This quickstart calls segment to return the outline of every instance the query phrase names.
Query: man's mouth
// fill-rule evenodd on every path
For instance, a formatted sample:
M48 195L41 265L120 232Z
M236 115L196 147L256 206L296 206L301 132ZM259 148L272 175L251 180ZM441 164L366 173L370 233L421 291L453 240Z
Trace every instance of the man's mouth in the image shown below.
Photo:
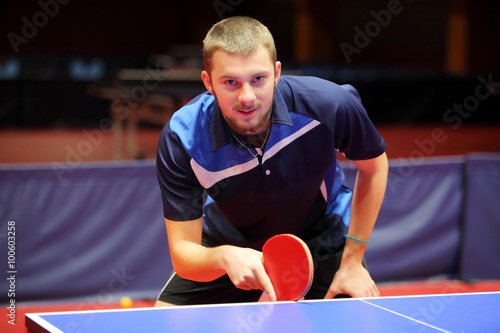
M254 112L254 111L258 109L256 108L252 108L250 109L235 109L239 112L246 113L246 114Z

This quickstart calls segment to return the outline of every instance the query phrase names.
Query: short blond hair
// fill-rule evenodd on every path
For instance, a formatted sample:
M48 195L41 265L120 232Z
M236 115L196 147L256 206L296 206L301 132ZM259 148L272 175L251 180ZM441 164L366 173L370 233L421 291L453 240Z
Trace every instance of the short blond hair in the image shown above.
M269 51L273 65L277 59L277 53L273 37L267 27L255 19L249 17L237 16L225 19L215 24L208 32L203 42L203 54L205 70L210 73L212 56L215 51L220 49L227 52L248 55L253 53L262 45Z

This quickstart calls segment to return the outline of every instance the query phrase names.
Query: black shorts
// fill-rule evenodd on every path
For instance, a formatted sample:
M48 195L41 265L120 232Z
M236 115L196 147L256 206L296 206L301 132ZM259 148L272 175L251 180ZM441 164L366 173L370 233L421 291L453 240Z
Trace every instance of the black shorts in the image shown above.
M225 275L213 281L207 282L197 282L181 278L173 271L164 288L160 294L158 300L169 303L179 305L215 304L222 303L254 302L259 300L262 294L262 290L243 290L236 288L227 275ZM334 248L321 248L311 249L314 263L314 276L312 285L308 293L306 294L305 299L322 299L326 294L332 282L334 275L339 269L344 247L342 246ZM202 245L210 247L221 245L217 239L204 232ZM345 295L339 295L339 297L349 297Z

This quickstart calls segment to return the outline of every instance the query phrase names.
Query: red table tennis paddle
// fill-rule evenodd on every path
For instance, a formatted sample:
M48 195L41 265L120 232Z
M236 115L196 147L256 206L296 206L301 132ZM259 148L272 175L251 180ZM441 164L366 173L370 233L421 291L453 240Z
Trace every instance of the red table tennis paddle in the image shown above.
M265 243L262 250L264 267L274 287L278 301L294 301L299 299L305 295L310 289L313 279L314 266L311 253L306 243L296 236L289 234L281 234L272 237Z

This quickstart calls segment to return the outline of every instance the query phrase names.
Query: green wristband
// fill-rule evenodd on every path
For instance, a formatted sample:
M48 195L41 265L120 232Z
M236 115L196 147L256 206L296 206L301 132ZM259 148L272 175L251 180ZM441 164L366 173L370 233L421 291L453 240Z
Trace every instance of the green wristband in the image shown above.
M345 234L344 237L349 240L351 240L358 243L365 244L369 244L372 243L368 240L364 240L351 236L347 234Z

